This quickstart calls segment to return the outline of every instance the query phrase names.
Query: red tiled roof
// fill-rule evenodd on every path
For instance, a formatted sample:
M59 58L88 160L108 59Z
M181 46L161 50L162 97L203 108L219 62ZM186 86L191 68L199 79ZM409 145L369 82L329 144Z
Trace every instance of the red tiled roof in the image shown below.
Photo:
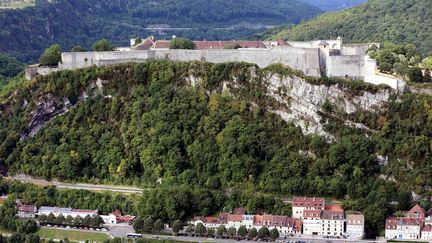
M116 216L121 216L122 215L121 210L116 210L111 213Z
M203 222L206 223L211 223L216 224L220 223L220 221L218 217L206 216L205 218L204 216Z
M158 49L168 49L169 47L170 41L166 40L159 40L155 42L153 46L153 48Z
M414 218L410 218L404 217L405 218L400 218L398 222L398 225L404 226L407 225L415 225L413 226L417 225L420 226L422 225L421 221L417 220L419 219Z
M278 39L277 41L277 45L280 46L290 46L286 41L282 39Z
M414 206L408 213L409 217L411 215L420 215L424 217L426 215L426 211L421 207L418 204Z
M261 226L277 226L288 227L293 225L293 220L287 216L283 216L265 215L255 215L254 218L254 225Z
M396 230L398 222L398 218L396 217L389 217L391 218L387 218L386 221L385 229L392 229Z
M293 200L293 206L302 207L323 207L325 203L325 202L324 198L306 197L294 197Z
M243 215L240 215L228 214L227 221L240 222L242 222L243 218Z
M344 215L343 211L329 211L325 210L322 214L322 219L333 220L342 220L344 219Z
M428 232L432 232L432 225L426 225L423 229L422 231Z
M306 218L321 218L321 210L304 210L303 213L303 217Z
M22 205L18 207L18 211L33 212L37 212L37 210L36 206L32 205Z

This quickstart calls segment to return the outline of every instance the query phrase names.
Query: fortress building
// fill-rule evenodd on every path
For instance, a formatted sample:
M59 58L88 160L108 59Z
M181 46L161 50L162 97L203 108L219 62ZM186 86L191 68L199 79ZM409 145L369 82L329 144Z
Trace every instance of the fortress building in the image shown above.
M321 40L305 42L283 41L284 40L272 41L194 41L196 50L177 50L169 49L169 40L156 40L153 36L143 40L131 39L131 47L119 48L115 51L103 52L62 52L62 60L58 67L55 71L59 70L83 68L93 66L103 66L131 62L144 62L150 60L160 60L167 59L177 61L205 61L213 63L234 62L246 62L253 63L263 68L275 63L280 63L303 72L309 76L320 77L324 76L363 80L375 84L386 84L395 89L403 90L404 86L403 82L390 77L376 75L376 61L370 58L366 53L371 44L343 44L341 36L334 40ZM26 73L27 78L31 78L38 74L43 75L49 73L46 68L36 67L29 67ZM236 46L241 48L235 49L226 49L227 46Z

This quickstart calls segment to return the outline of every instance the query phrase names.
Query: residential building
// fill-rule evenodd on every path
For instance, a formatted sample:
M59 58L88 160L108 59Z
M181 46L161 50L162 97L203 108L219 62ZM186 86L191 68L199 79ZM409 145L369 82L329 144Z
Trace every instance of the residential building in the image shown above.
M308 197L294 197L293 199L292 206L293 218L296 219L303 219L304 211L305 210L324 210L325 206L325 202L324 198Z
M227 228L233 227L237 229L241 226L244 224L242 224L243 220L243 215L229 214L227 218Z
M388 239L397 239L398 237L398 232L397 228L398 222L398 218L396 217L391 217L386 219L385 232L385 238Z
M294 222L293 230L293 234L298 235L302 234L303 226L303 222L301 220L297 219L295 219Z
M423 229L421 233L421 238L422 240L426 240L431 241L432 239L432 225L426 225Z
M52 213L55 216L63 215L65 217L70 216L74 218L78 216L84 218L87 216L93 217L92 216L98 215L98 211L96 210L85 210L79 209L65 208L51 207L41 206L38 212L38 215L47 215L47 216Z
M110 213L109 215L100 215L105 225L106 224L117 224L117 218L114 214Z
M407 213L406 217L410 218L414 218L419 220L420 221L424 221L426 216L426 212L423 208L418 205L416 205Z
M364 226L365 222L364 215L358 213L356 214L350 214L346 215L346 236L351 240L359 240L363 238L364 236Z
M416 240L421 238L421 236L422 222L417 219L404 217L399 219L397 227L397 239L402 240Z
M254 217L254 221L253 226L258 230L262 227L266 227L270 230L274 229L275 227L279 232L280 236L286 236L293 233L293 220L287 216L262 215L255 215Z
M336 211L324 210L321 216L321 235L332 236L342 236L344 233L344 223L345 221L343 209L342 211Z
M303 217L302 215L303 221L303 234L308 235L322 235L321 216L321 210L319 209L313 209L315 210L309 209L307 209L303 211Z
M36 218L37 208L36 206L32 205L22 205L17 207L17 214L18 218Z

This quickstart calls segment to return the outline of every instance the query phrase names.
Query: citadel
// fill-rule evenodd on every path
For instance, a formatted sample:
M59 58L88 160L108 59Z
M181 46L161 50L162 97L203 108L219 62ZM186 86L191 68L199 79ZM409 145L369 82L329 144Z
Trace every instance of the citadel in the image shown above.
M213 63L234 62L244 62L253 63L262 68L275 63L279 63L301 71L309 76L320 77L324 76L363 80L373 84L385 84L394 89L403 91L405 86L403 81L391 77L378 74L376 61L367 55L367 50L374 44L343 44L341 36L334 40L320 40L303 42L278 40L276 41L194 41L196 48L192 50L169 49L170 40L156 40L153 36L143 40L139 39L131 39L131 47L120 47L113 51L103 52L62 52L62 59L57 68L40 67L32 66L26 69L26 79L31 79L37 75L45 75L54 71L78 69L93 66L104 66L132 62L144 62L150 60L161 60L166 59L176 61L204 61ZM231 45L238 45L239 49L225 49Z

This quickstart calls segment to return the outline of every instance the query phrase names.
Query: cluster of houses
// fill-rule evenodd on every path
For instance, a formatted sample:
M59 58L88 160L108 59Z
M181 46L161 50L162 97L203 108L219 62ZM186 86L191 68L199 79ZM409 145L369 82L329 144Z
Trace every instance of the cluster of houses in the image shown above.
M84 218L88 216L92 217L98 215L101 217L105 224L110 224L127 223L131 224L135 219L137 217L130 215L124 215L124 217L119 209L107 215L99 215L98 210L94 210L76 209L68 208L52 207L42 206L38 209L35 205L26 205L22 204L20 200L16 200L17 210L17 217L24 219L33 219L40 216L44 215L48 216L51 214L57 217L61 215L65 217L71 216L73 218L79 217Z
M237 229L241 226L245 226L248 230L254 228L259 229L264 226L271 230L275 228L279 231L280 236L284 237L292 235L315 235L325 237L346 237L353 240L363 239L364 233L364 217L361 213L346 214L340 206L336 205L326 205L325 198L305 197L294 197L292 203L292 217L276 215L253 215L245 214L245 209L237 209L232 213L220 213L218 217L208 216L201 216L195 217L190 223L196 226L199 222L208 228L216 228L222 225L229 228L233 227Z
M385 239L410 240L432 240L432 208L427 212L420 205L416 205L402 217L396 217L394 216L387 218L385 228Z

